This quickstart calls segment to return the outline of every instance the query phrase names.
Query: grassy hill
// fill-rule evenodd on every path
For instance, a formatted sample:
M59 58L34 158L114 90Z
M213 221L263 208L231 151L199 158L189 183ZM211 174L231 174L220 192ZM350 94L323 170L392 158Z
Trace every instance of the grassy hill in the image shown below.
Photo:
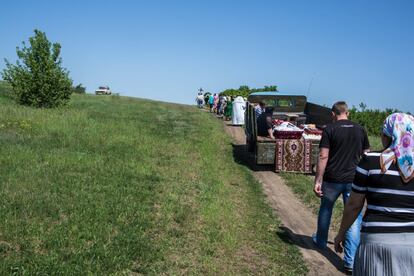
M134 272L148 274L236 274L240 273L302 275L307 271L297 248L282 241L276 233L279 223L265 203L259 185L244 167L234 163L229 139L224 133L220 122L193 107L113 96L75 95L67 107L51 110L35 109L16 105L7 97L0 93L0 222L0 274L100 274L129 274Z

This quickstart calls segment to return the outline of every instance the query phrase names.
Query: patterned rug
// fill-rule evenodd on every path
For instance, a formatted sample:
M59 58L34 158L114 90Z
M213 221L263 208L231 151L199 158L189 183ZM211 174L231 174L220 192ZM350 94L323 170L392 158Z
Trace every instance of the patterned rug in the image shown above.
M307 173L311 173L312 166L311 165L311 152L312 148L311 141L302 138L300 139L276 139L276 149L275 156L276 172L290 172Z

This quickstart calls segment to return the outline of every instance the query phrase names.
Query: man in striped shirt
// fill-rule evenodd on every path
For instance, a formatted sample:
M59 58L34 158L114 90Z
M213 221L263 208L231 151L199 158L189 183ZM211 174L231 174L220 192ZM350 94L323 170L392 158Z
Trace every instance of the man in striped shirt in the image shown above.
M314 191L317 196L321 198L321 203L318 218L318 227L316 235L313 236L314 241L319 248L326 248L327 244L329 227L333 209L335 202L341 194L345 205L351 191L356 167L363 153L369 150L369 144L366 132L361 126L353 122L348 119L348 108L346 102L336 102L332 108L332 113L334 118L334 122L326 127L323 132L320 144L320 152L315 180ZM346 270L352 270L355 254L359 243L361 216L359 217L348 231L346 236L344 260L344 266Z
M255 108L256 119L260 117L259 116L265 112L265 107L266 105L264 101L261 101Z

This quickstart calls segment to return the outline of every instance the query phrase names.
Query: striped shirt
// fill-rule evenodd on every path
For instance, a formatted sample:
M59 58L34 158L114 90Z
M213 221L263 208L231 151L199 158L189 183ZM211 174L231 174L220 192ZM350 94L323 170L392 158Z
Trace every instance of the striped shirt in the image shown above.
M382 173L380 166L380 153L372 152L364 155L356 169L356 174L352 188L353 192L366 194L367 208L363 219L361 231L371 233L391 233L414 232L414 180L404 184L401 178L396 164L392 164L387 172Z
M254 108L255 110L256 118L258 118L264 111L264 109L259 105L258 105Z

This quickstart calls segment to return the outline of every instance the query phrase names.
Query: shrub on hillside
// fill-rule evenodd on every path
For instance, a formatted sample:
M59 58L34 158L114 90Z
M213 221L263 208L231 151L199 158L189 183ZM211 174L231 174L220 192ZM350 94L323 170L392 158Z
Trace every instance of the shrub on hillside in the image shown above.
M76 94L85 94L86 92L86 87L82 86L82 84L78 84L77 86L73 87L72 88L72 92Z
M60 56L61 46L59 43L51 43L47 38L45 33L38 30L34 30L35 35L29 38L29 47L23 41L23 48L17 48L17 53L18 59L15 65L6 60L6 67L2 73L2 78L11 85L14 96L19 103L25 105L50 108L66 104L69 100L72 92L72 82L66 69L62 67L62 60Z

